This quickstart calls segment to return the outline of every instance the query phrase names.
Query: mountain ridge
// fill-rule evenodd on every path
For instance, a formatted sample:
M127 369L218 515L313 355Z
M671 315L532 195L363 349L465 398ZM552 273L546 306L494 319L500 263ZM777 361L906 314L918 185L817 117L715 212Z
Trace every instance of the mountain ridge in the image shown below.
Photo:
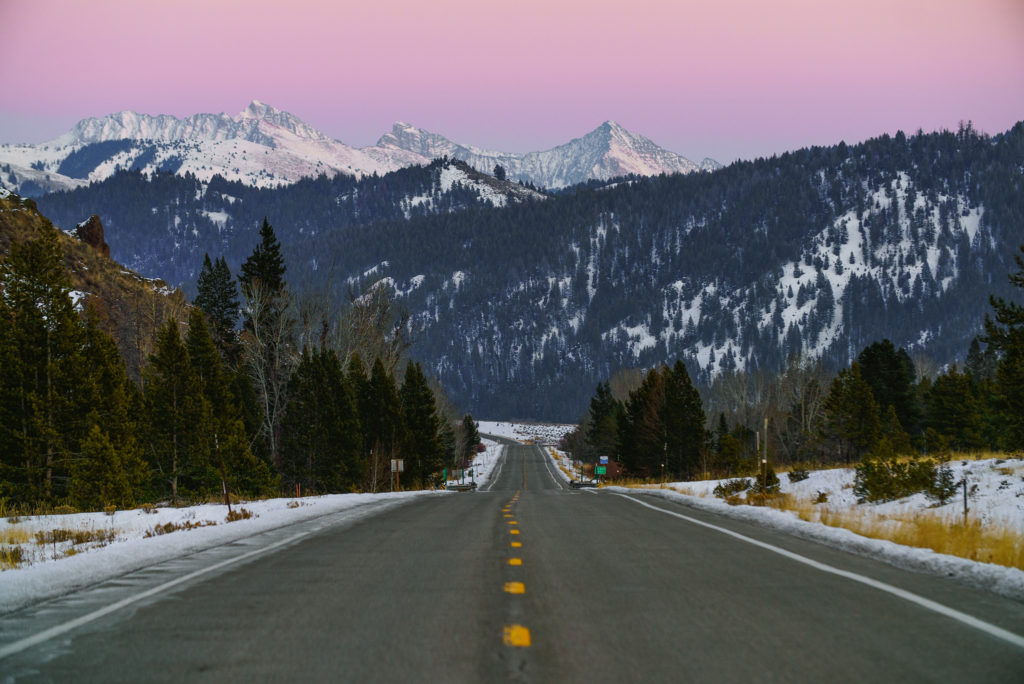
M486 179L469 175L461 162L438 162L434 169L408 169L357 182L345 178L304 180L288 188L256 190L224 182L206 187L194 179L123 174L93 187L54 194L39 200L55 221L76 221L89 212L104 215L113 250L130 245L148 269L176 269L172 282L187 285L204 251L225 255L235 268L251 249L259 220L270 217L284 250L296 289L326 287L325 273L331 282L367 286L385 278L404 299L417 340L413 354L431 368L458 402L484 414L555 420L575 420L596 383L622 368L647 367L682 358L699 383L715 374L780 369L795 354L821 358L831 368L844 367L866 345L884 337L941 365L961 359L972 337L980 333L989 294L1013 298L1004 276L1012 270L1015 246L1024 243L1024 122L997 136L983 136L969 128L906 137L886 135L852 146L813 147L754 162L737 162L715 173L630 178L628 182L593 184L542 201L510 201L499 206L471 185ZM443 163L460 170L466 180L442 181Z
M332 138L288 112L255 99L234 118L226 114L196 114L186 117L141 114L128 110L79 121L70 131L39 145L0 145L0 183L29 197L105 179L119 169L190 173L207 182L216 175L260 187L270 187L320 175L380 175L411 166L428 164L435 158L446 156L460 158L479 171L491 174L496 163L504 165L512 178L543 187L556 188L629 174L689 173L717 168L717 163L706 159L699 165L609 121L589 133L550 150L520 154L493 151L459 144L409 124L397 123L373 145L359 149Z

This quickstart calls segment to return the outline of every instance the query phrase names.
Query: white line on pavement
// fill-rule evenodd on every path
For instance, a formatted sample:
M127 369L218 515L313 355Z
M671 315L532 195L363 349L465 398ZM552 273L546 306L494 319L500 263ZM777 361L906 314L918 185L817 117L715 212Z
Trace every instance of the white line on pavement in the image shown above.
M1024 637L1008 631L974 617L886 583L852 572L840 569L738 533L728 529L646 503L628 495L617 493L614 494L648 508L727 535L773 552L821 571L839 576L872 587L948 617L1019 647L1024 648Z
M55 626L33 635L0 647L0 660L59 636L114 612L122 608L152 596L160 594L175 586L224 567L231 565L290 543L312 534L312 531L297 534L267 546L215 564L188 574L69 621Z

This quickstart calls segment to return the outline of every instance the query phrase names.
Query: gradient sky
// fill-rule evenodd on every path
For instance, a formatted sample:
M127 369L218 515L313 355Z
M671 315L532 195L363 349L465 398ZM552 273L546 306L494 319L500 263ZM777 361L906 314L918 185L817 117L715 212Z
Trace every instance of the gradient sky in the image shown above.
M1024 118L1024 0L344 0L327 2L240 0L0 0L0 142L38 142L58 136L80 119L126 109L183 116L199 112L239 112L254 98L291 112L335 138L356 146L370 145L398 119L465 143L512 152L544 149L581 136L608 118L694 160L708 155L724 163L816 144L859 141L885 132L954 128L965 119L989 134L1003 131Z

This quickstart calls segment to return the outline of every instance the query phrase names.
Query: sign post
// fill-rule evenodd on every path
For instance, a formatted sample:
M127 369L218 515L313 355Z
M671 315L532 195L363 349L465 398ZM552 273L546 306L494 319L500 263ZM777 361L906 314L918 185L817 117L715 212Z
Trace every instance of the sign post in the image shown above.
M391 471L393 475L392 492L400 488L400 473L404 471L404 459L391 459Z

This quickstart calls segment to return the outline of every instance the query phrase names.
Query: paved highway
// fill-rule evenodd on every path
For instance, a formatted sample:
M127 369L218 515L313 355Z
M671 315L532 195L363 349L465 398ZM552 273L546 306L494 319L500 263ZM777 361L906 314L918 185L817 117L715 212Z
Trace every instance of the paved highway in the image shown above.
M371 512L359 521L283 530L153 568L0 618L0 672L7 681L280 681L623 682L738 681L791 682L1024 681L1024 605L941 578L908 572L806 541L646 496L567 490L538 446L509 446L496 478L480 491L421 499Z

